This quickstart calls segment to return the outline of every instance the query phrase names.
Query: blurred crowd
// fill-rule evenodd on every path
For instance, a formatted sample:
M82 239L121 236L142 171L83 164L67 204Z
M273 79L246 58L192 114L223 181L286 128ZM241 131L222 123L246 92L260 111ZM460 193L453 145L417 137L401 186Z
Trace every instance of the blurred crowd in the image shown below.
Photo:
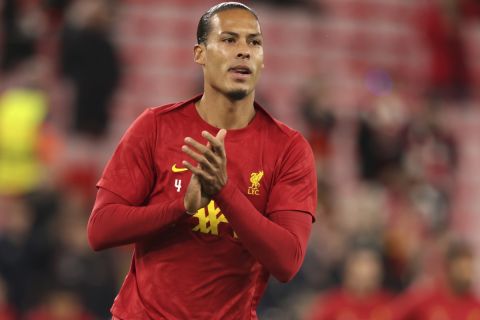
M462 19L480 20L480 4L473 0L428 0L419 16L418 28L424 37L429 66L424 90L414 97L405 90L401 78L375 70L366 79L365 96L352 114L342 114L331 95L329 78L321 74L305 80L305 86L298 88L299 104L296 112L304 125L303 130L315 153L318 178L318 212L304 265L292 282L284 285L272 280L258 311L260 319L373 320L480 320L480 303L474 291L476 250L466 238L454 228L454 204L461 143L449 123L452 106L459 113L475 104L475 90L468 70L461 35ZM45 320L109 319L109 308L129 266L130 248L119 248L97 253L91 250L86 239L86 224L95 196L95 185L116 141L110 141L116 93L121 88L124 65L113 35L116 9L121 1L75 0L3 0L0 5L0 320ZM324 15L322 1L266 1L269 6L295 6ZM334 170L351 170L354 178L344 182ZM338 169L338 160L346 155L352 159L342 159L341 166L352 166ZM351 149L342 145L348 139Z
M95 194L95 184L101 170L91 146L98 144L108 129L112 97L121 77L117 51L110 38L111 4L105 1L22 1L6 0L1 3L2 27L0 101L0 320L17 319L45 320L58 319L107 319L109 306L113 301L125 268L120 256L114 252L95 253L89 248L86 236L86 224ZM68 92L63 112L67 117L60 119L55 117L52 107L55 94L49 89L56 78L64 83L60 90Z
M423 89L412 95L394 72L374 70L367 75L364 99L359 101L353 114L340 114L332 96L328 76L320 75L308 80L301 90L302 98L301 110L306 126L305 134L313 149L317 164L319 199L318 214L305 263L298 276L287 287L274 281L270 286L260 312L264 319L367 320L441 320L480 319L480 301L475 288L478 280L475 246L454 225L455 219L453 205L456 195L461 142L452 127L451 115L478 104L462 37L462 21L472 19L480 25L480 3L474 1L440 0L422 2L418 15L416 28L424 44L428 66ZM354 164L354 182L333 177L332 168L346 164ZM341 155L351 156L355 160L338 163L344 135L353 140L350 151ZM350 184L346 200L339 191L342 184Z

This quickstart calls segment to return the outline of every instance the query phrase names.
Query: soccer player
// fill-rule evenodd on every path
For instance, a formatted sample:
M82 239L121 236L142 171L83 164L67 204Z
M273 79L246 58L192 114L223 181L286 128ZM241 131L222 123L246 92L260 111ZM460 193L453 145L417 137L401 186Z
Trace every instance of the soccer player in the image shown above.
M211 7L200 19L197 32L198 43L194 47L194 61L202 67L204 76L204 94L183 102L147 109L126 132L98 183L98 194L88 225L88 235L91 246L96 250L132 243L135 248L130 270L111 309L114 319L256 319L256 308L265 288L270 274L282 282L290 280L298 270L303 260L316 206L316 177L312 152L305 139L297 132L270 117L254 100L255 87L263 67L263 39L257 15L248 7L240 3L228 2Z

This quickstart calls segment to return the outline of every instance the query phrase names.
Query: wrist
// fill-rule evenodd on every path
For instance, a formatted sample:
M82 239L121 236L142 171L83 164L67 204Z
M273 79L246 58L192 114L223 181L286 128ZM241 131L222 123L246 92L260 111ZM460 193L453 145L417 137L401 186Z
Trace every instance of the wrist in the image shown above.
M216 194L212 196L212 198L218 201L219 200L223 198L223 199L227 199L235 192L236 188L236 187L232 182L231 184L230 179L228 179L225 184Z

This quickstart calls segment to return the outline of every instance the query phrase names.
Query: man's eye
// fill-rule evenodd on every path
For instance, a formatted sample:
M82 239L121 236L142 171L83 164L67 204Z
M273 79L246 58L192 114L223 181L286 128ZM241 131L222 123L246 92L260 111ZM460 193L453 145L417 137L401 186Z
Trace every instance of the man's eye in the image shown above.
M224 41L222 42L229 43L234 43L235 40L232 38L227 38L222 40Z
M253 40L252 43L253 45L258 46L262 45L262 42L259 40Z

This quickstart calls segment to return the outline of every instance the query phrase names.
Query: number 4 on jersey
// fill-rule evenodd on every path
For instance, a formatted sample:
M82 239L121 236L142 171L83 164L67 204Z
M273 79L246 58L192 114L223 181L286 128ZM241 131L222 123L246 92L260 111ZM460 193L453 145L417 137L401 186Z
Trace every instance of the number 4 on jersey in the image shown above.
M182 187L182 180L180 179L175 179L174 187L175 186L177 190L177 192L181 192L180 191Z

